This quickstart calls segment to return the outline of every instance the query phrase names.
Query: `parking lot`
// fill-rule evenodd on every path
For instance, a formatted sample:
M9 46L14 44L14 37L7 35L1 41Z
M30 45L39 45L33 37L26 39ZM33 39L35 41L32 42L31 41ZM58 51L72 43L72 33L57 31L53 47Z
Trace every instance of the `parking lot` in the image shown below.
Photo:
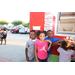
M4 44L0 45L0 58L13 62L25 62L26 61L25 54L25 47L26 43L29 38L29 34L13 34L9 32L8 31L7 39L7 43L5 46Z

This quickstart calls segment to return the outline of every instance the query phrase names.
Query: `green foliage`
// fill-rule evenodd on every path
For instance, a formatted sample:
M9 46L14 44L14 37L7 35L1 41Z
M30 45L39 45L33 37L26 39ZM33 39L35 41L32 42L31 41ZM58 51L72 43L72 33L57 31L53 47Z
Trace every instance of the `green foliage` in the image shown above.
M31 23L26 23L22 21L18 20L15 20L11 23L15 26L22 25L25 27L29 27L29 24ZM8 22L4 20L0 20L0 25L8 24Z
M0 25L8 24L8 22L4 20L0 20Z
M29 24L31 23L25 23L24 21L23 26L25 27L29 27Z
M22 23L23 27L26 23L24 23L26 22Z
M18 20L16 20L11 23L15 26L22 24L22 21Z

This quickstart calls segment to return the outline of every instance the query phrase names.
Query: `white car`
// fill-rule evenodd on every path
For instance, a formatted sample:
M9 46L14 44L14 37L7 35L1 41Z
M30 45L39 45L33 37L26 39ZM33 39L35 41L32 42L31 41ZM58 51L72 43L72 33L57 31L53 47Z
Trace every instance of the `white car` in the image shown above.
M28 28L26 27L24 28L19 29L19 33L28 33L27 30L28 32Z
M27 33L29 34L30 33L30 29L28 27Z

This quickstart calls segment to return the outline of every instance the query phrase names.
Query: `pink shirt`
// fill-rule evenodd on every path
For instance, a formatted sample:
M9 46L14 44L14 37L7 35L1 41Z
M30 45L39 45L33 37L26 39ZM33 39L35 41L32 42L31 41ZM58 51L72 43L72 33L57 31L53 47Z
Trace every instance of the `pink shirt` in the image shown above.
M47 50L48 41L47 43L46 40L42 43L38 40L39 41L37 41L33 44L37 46L37 57L40 59L46 59L48 55Z

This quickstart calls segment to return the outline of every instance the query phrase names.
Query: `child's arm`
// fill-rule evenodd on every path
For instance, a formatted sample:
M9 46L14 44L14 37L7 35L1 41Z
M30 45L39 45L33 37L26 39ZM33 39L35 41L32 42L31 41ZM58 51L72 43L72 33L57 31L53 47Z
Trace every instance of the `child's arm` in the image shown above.
M51 47L51 43L48 47L47 45L47 51L49 51Z
M64 40L62 39L61 39L57 41L53 43L52 42L52 46L57 46L59 42L62 42Z
M74 52L75 50L75 42L73 41L69 41L74 44Z
M29 63L28 51L27 47L25 50L26 58L26 59Z
M75 42L74 44L74 52L75 50Z
M75 50L75 41L71 41L71 40L64 39L64 40L74 44L74 52Z
M36 62L40 62L39 61L37 57L37 46L35 44L35 56Z
M48 46L47 47L47 51L49 51L51 47L52 43L50 40L45 40L51 44Z
M1 33L1 36L3 36L3 33Z
M29 63L28 51L29 44L27 40L25 51L26 59Z

